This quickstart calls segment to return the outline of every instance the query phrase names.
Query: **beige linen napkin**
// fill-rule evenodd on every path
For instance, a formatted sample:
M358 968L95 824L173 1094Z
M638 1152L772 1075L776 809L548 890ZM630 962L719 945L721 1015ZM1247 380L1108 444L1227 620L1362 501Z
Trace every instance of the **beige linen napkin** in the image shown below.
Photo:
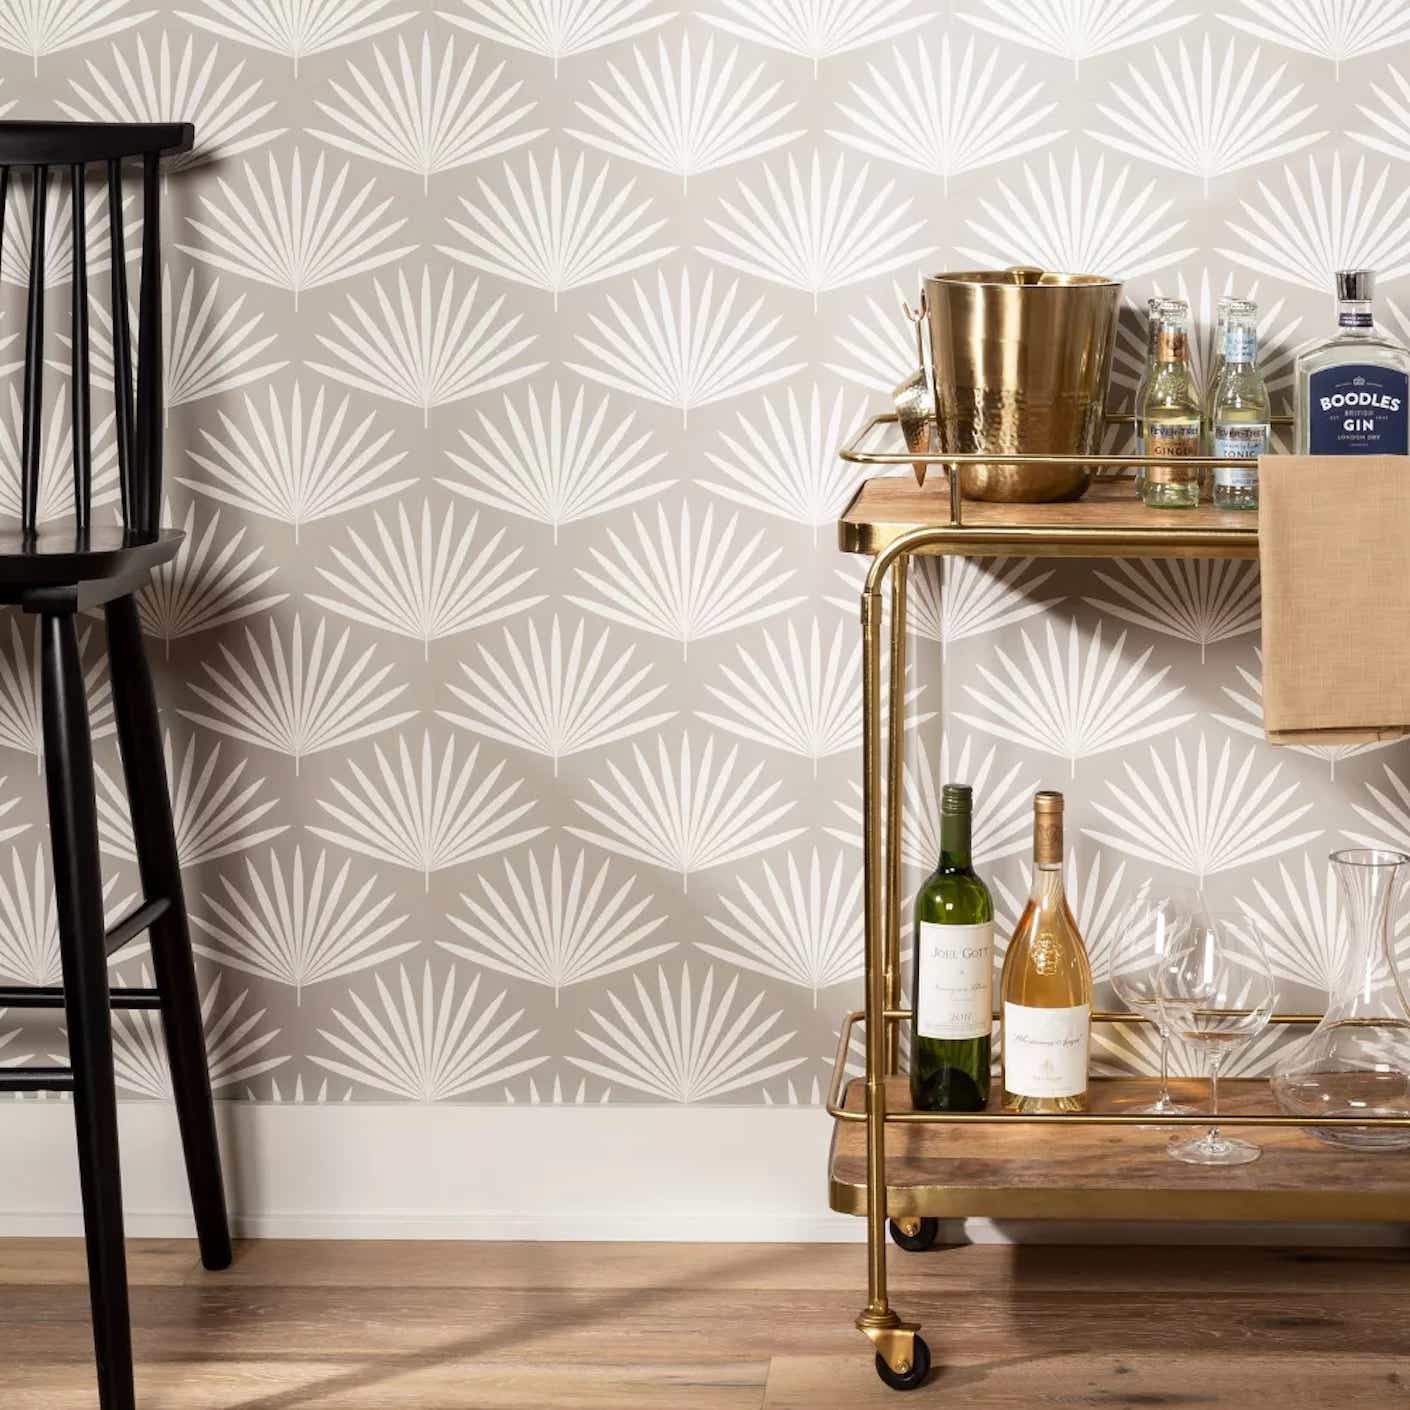
M1274 456L1261 459L1259 523L1263 646L1263 699L1265 732L1272 743L1342 745L1397 738L1410 732L1410 461L1403 457Z

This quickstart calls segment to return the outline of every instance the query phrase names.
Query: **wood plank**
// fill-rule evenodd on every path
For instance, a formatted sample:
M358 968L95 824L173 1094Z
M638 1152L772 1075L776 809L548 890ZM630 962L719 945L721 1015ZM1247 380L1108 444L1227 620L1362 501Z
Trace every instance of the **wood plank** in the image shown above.
M1218 510L1208 503L1191 510L1153 510L1136 500L1130 480L1095 480L1081 500L1063 503L1021 505L963 501L963 528L950 527L948 482L942 474L931 474L922 488L908 475L867 479L839 519L839 544L843 551L874 554L904 532L918 528L944 529L944 534L927 551L971 556L1020 554L1034 557L1219 556L1257 558L1257 512Z
M967 1359L943 1367L915 1394L923 1405L962 1405L967 1410L1040 1410L1044 1407L1149 1407L1153 1410L1246 1410L1250 1404L1297 1407L1337 1406L1339 1410L1387 1410L1410 1399L1410 1355L1326 1355L1292 1358L1268 1354L1255 1347L1232 1354L1186 1349L1179 1357L1136 1350L1126 1353L1052 1353ZM844 1406L851 1410L897 1410L897 1393L883 1386L867 1356L779 1357L773 1361L764 1402L765 1410L814 1410Z
M1333 1148L1299 1128L1268 1128L1249 1133L1264 1150L1260 1160L1244 1166L1202 1167L1171 1160L1165 1149L1170 1131L1117 1127L1007 1123L1000 1119L962 1125L896 1125L887 1129L888 1208L891 1212L951 1217L1162 1220L1179 1218L1403 1221L1410 1212L1410 1152L1362 1153ZM831 1191L833 1207L858 1214L866 1209L865 1124L837 1121L833 1145ZM1154 1097L1156 1083L1143 1078L1093 1082L1093 1111L1134 1111ZM1221 1107L1229 1114L1275 1112L1265 1080L1227 1080L1221 1084ZM888 1111L911 1110L906 1078L887 1081ZM1205 1085L1188 1079L1171 1084L1177 1098L1195 1105L1207 1099ZM854 1112L865 1109L865 1089L859 1078L848 1085L843 1105Z
M240 1247L237 1279L202 1273L180 1283L181 1243L135 1240L133 1262L149 1280L134 1290L139 1397L144 1410L544 1410L794 1410L856 1410L898 1403L875 1376L869 1347L851 1324L864 1296L862 1250L852 1246L748 1246L270 1243ZM1294 1406L1335 1403L1359 1410L1399 1404L1410 1386L1410 1260L1403 1250L1016 1247L987 1245L890 1258L898 1309L924 1325L941 1369L929 1392L979 1407L1104 1405L1239 1406L1275 1394ZM6 1348L6 1400L27 1410L95 1410L86 1288L68 1274L82 1251L76 1240L0 1244L0 1344Z

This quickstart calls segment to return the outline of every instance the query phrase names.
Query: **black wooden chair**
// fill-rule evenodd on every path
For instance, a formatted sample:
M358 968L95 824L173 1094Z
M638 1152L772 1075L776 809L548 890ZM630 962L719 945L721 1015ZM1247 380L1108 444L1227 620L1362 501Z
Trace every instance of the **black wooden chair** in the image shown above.
M132 1410L134 1397L110 1007L160 1009L202 1260L208 1269L226 1268L232 1257L203 1032L157 709L134 596L154 568L175 556L183 534L160 528L163 422L159 155L192 148L192 125L0 122L0 249L10 182L30 182L30 262L25 323L20 470L20 519L0 522L0 600L40 617L43 736L63 984L52 988L0 988L0 1008L63 1008L66 1017L70 1068L0 1068L0 1091L73 1091L100 1399L103 1410ZM101 606L105 612L116 728L127 787L143 897L140 905L111 929L105 927L90 729L76 630L77 613ZM74 518L39 524L47 204L50 186L68 182L72 223L72 300L68 331ZM122 521L93 519L85 184L90 167L106 174L110 237L114 404ZM124 243L123 162L130 157L142 160L142 238L135 401ZM149 932L155 987L108 990L108 956L142 932Z

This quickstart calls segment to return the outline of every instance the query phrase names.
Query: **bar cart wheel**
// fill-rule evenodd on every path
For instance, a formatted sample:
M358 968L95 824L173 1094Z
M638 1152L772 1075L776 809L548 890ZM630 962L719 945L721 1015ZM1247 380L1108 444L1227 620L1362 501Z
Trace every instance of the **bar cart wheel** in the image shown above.
M938 1240L939 1222L938 1218L923 1217L889 1220L889 1226L891 1237L898 1247L908 1252L925 1252L933 1249Z
M895 1370L879 1351L876 1355L876 1370L881 1380L890 1388L896 1390L910 1390L919 1387L927 1377L931 1363L929 1346L919 1334L913 1336L913 1352L909 1368L904 1371Z

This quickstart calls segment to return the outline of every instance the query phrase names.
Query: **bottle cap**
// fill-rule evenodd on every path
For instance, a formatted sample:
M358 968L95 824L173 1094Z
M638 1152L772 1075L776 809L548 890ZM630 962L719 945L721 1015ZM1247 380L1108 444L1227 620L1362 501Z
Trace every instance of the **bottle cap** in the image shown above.
M1345 302L1372 302L1374 291L1374 272L1364 269L1338 270L1335 275L1338 300Z
M942 814L970 814L972 810L972 789L970 785L948 783L942 786L941 807Z
M1040 791L1034 795L1034 861L1036 865L1052 867L1061 865L1063 858L1063 794L1053 791Z

